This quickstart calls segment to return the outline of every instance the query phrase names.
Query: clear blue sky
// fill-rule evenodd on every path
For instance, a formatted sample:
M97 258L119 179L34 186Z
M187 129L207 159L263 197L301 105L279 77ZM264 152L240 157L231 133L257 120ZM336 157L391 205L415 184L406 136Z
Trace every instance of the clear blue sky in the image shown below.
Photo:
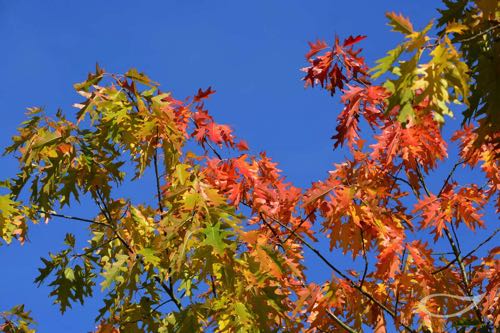
M343 36L365 34L369 36L363 43L364 53L370 65L398 42L400 36L389 31L384 14L387 10L401 12L411 17L416 27L421 27L437 14L435 8L439 1L421 0L374 1L296 0L213 1L200 0L110 1L61 1L0 0L1 71L0 92L0 148L4 148L24 117L26 106L42 106L52 113L59 107L73 113L72 104L81 99L72 89L72 84L83 80L96 62L109 71L120 72L134 66L147 74L179 98L191 95L200 87L212 86L217 92L207 104L218 121L232 125L239 136L246 139L254 151L264 150L279 163L289 180L302 187L325 177L333 162L341 160L345 154L333 151L330 138L335 127L335 117L342 107L324 91L304 89L299 68L305 66L304 55L307 51L307 41L323 38L330 42L336 34ZM36 288L32 283L40 263L39 258L61 246L65 231L80 233L83 227L63 221L53 221L47 225L39 225L31 229L31 242L23 246L0 247L0 311L24 302L38 321L39 332L86 332L92 330L98 302L92 300L85 309L78 305L61 317L44 287ZM16 164L12 158L1 158L0 179L15 175ZM82 215L90 214L89 209L79 208L76 213Z

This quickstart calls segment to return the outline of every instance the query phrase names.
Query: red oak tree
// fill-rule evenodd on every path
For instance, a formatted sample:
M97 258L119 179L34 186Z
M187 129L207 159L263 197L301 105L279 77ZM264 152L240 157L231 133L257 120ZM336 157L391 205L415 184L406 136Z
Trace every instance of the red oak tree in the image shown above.
M498 247L491 246L499 227L484 218L486 209L500 211L499 82L499 38L500 10L497 1L446 1L439 20L418 31L404 15L388 13L389 25L405 39L370 69L358 46L365 36L310 43L304 79L306 86L320 86L333 95L340 94L343 105L333 137L335 148L345 147L349 157L331 170L326 178L303 190L287 182L274 161L264 153L250 154L247 143L237 138L230 127L214 121L204 103L216 91L200 89L192 99L179 101L142 73L132 69L123 75L107 73L99 68L74 88L83 98L76 117L67 117L60 111L53 118L33 107L7 152L19 158L19 175L3 183L9 193L0 197L0 235L5 243L26 240L29 221L64 219L88 223L90 233L89 246L79 249L72 234L65 236L66 249L45 258L37 282L51 285L53 298L63 312L74 302L84 302L99 281L106 298L98 316L97 332L296 332L376 331L443 332L455 329L461 332L489 332L500 325ZM145 172L154 174L155 183L148 202L134 203L116 191L126 181L140 181ZM31 332L31 319L22 305L0 314L2 332ZM90 198L101 211L96 217L79 217L56 213L84 195ZM463 122L450 138L444 136L443 124L452 113L450 102L464 105ZM327 239L331 251L352 257L359 270L351 270L336 264L331 254L317 246L317 239ZM435 192L428 184L428 175L447 160L456 161ZM482 227L490 232L471 249L462 249L459 237ZM306 273L312 255L322 263L324 282L312 283ZM471 167L485 182L455 179L457 168ZM445 240L450 251L436 257L435 242ZM458 156L449 156L449 141L459 143ZM372 132L360 132L365 123ZM219 150L228 147L228 157Z

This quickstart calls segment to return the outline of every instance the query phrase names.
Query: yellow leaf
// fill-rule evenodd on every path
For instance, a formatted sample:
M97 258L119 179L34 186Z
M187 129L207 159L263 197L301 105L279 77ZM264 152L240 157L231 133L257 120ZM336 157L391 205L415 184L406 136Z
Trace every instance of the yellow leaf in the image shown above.
M462 24L454 22L452 22L447 25L446 30L445 28L446 33L454 33L461 34L466 30L468 30L468 27Z

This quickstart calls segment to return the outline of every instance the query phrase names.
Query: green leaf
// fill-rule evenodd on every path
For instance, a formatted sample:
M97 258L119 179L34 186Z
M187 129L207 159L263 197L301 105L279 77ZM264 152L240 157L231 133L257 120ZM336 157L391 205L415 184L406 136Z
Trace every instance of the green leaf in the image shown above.
M140 94L144 97L149 97L153 96L155 92L156 92L158 88L157 87L153 87L147 90L145 90Z
M206 237L204 241L204 244L211 246L217 254L222 254L227 246L224 242L224 240L228 232L220 229L220 223L215 224L217 225L212 225L205 228L203 232Z
M125 281L124 276L123 278L122 273L127 271L126 263L129 257L128 255L120 254L116 254L116 260L113 262L107 261L103 269L102 275L105 279L101 284L101 289L104 290L110 287L114 283L119 284Z
M190 172L188 171L191 167L190 165L184 164L179 164L175 166L176 171L176 175L180 185L184 185L186 184L186 180L189 178L190 174Z
M161 93L151 98L151 101L155 104L160 105L164 105L168 102L164 102L163 100L171 95L170 93Z
M145 264L156 266L160 263L161 259L156 255L157 253L154 249L150 248L144 248L137 252L137 253L143 256Z
M42 257L43 258L40 258L44 264L44 268L38 268L39 273L38 277L35 278L34 282L39 284L37 285L41 286L39 285L44 282L44 281L52 272L55 268L55 264L50 260L46 259Z
M373 73L372 78L375 79L379 77L385 73L391 68L393 64L401 55L404 51L405 50L404 45L398 45L397 47L392 50L388 51L387 56L376 61L378 65L371 69L370 72Z
M0 195L0 214L6 217L7 217L17 211L16 206L17 206L16 202L11 199L10 195Z
M73 86L75 90L80 91L89 91L89 88L94 85L97 85L101 80L103 78L104 70L101 69L97 63L96 66L96 72L94 73L89 73L86 81L79 83L74 84Z
M3 239L7 244L11 243L13 237L17 235L21 235L26 232L26 227L25 218L20 208L18 203L12 199L10 195L0 195L0 239Z
M240 302L236 302L234 306L235 311L240 320L241 323L248 323L249 319L251 319L251 316L247 308L244 304Z
M398 121L402 123L406 122L408 120L413 117L414 117L414 111L412 105L409 103L405 103L401 108L398 117Z
M0 312L0 318L6 320L4 323L0 322L0 331L7 333L35 333L35 331L32 327L35 323L29 311L24 310L24 304L14 306L12 309L4 312Z
M463 17L463 14L470 0L444 0L443 3L446 7L442 9L438 9L438 11L441 15L437 22L437 26L440 27L445 25L455 20L460 17Z
M159 84L151 80L148 76L143 73L138 72L137 69L133 68L131 69L125 73L125 76L129 78L151 87L156 86Z
M54 143L60 140L61 138L61 134L56 132L45 132L36 142L33 146L33 148L41 148L52 143Z
M198 203L202 202L202 198L198 193L194 192L188 192L183 195L184 202L183 200L184 206L184 208L188 210L193 210L198 204Z

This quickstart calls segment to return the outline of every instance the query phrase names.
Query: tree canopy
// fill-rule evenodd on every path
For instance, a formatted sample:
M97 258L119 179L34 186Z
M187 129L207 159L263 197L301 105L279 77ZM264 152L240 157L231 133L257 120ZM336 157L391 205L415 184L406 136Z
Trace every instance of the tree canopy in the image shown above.
M330 44L322 40L311 42L304 70L304 85L322 88L332 95L339 94L344 107L338 115L333 140L334 149L346 149L346 161L336 164L324 179L303 190L288 182L272 158L263 153L254 154L229 126L216 121L205 105L215 91L210 87L185 100L178 99L136 68L123 74L109 73L98 66L84 81L73 86L83 99L76 104L77 114L47 113L41 108L33 107L5 152L19 159L18 175L1 182L6 194L0 195L0 236L4 244L27 241L30 223L58 219L89 224L88 245L82 248L71 233L66 234L64 250L44 256L35 283L50 285L53 301L63 313L76 302L84 304L98 286L105 295L101 310L96 315L96 333L123 332L386 332L395 330L409 332L491 332L500 326L498 247L491 246L499 230L497 222L484 220L485 210L500 211L500 133L499 129L500 85L500 10L498 1L444 0L437 19L421 29L414 27L410 19L399 13L386 14L391 29L401 35L401 42L371 68L365 62L359 47L365 36L336 37ZM22 304L0 313L0 332L34 332L33 320ZM143 203L121 196L120 188L127 182L141 182L145 174L153 175L154 187L145 189ZM95 217L63 214L84 197L90 199L101 212ZM429 175L447 160L456 161L435 192L429 185ZM478 228L486 228L490 235L470 250L461 249L459 236L468 237ZM334 250L359 262L359 270L349 270L335 264ZM457 168L469 167L481 177L460 180L453 177ZM309 270L323 270L324 281L318 284L307 279ZM450 122L461 122L451 137L444 137L443 126ZM328 239L331 253L319 249L315 244L320 239ZM434 245L444 239L450 252L438 253ZM448 149L451 140L460 146L457 153ZM323 266L309 264L312 256Z

